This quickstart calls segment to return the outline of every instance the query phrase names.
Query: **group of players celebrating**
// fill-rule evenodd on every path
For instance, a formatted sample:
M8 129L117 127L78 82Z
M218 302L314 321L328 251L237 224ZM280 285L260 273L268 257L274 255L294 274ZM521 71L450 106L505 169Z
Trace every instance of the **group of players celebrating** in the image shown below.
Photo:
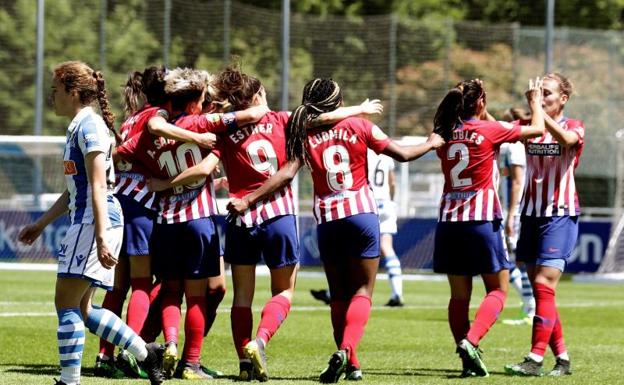
M380 230L377 205L368 180L367 152L371 150L405 163L434 150L440 159L445 182L435 240L434 271L446 274L450 285L449 322L462 364L462 376L489 376L477 346L504 307L511 265L502 238L502 212L496 189L498 181L497 154L501 143L525 141L527 158L527 181L521 207L521 228L516 257L526 265L536 302L531 353L521 363L505 367L510 374L541 375L544 352L549 344L558 359L551 376L572 373L555 304L555 288L576 240L579 210L573 175L585 135L582 122L563 117L563 108L573 91L568 79L557 73L530 81L526 95L532 115L529 121L498 122L487 112L485 85L479 80L464 81L451 90L440 103L434 121L434 131L423 144L404 146L393 141L380 128L362 116L381 113L378 99L344 108L341 87L332 79L316 78L306 84L300 105L292 112L274 112L267 107L266 92L260 81L232 65L217 75L193 69L151 67L131 74L124 90L126 117L117 134L108 104L103 75L81 62L64 62L54 69L53 100L56 114L73 119L68 127L63 166L68 188L43 216L20 232L19 239L30 245L55 218L69 211L71 224L60 250L55 300L59 320L58 335L61 375L57 385L79 384L85 327L102 338L95 373L114 378L129 373L160 385L166 378L209 379L223 374L200 363L203 338L208 334L225 293L224 261L231 266L233 289L231 313L232 336L239 361L239 380L269 380L265 349L290 312L299 262L299 247L291 182L302 167L312 174L319 252L329 287L333 334L337 349L318 378L323 384L364 378L356 352L371 312L372 295L380 257ZM264 306L254 337L251 307L255 289L255 267L262 259L269 269L272 296ZM223 249L215 225L217 187L227 188L230 197ZM468 317L473 275L482 275L487 293L471 325ZM186 302L184 347L177 353L182 299ZM102 308L90 305L95 286L108 289ZM126 324L119 318L130 287ZM228 178L215 178L220 162ZM152 342L163 332L165 345ZM124 349L115 360L114 345ZM101 115L90 106L97 100ZM115 132L114 143L107 130Z

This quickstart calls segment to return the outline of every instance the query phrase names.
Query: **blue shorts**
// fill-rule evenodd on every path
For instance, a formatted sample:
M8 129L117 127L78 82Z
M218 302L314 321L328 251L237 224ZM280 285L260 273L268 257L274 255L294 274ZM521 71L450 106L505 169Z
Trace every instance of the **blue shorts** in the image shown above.
M270 269L274 269L297 264L299 260L299 246L295 215L284 215L272 218L256 226L250 227L242 227L228 221L226 227L224 260L230 264L239 265L256 265L262 258Z
M455 275L475 275L495 273L504 269L510 269L515 265L508 260L507 252L504 244L503 227L501 220L489 221L447 222L438 222L435 235L435 245L433 261L434 272Z
M153 260L154 270L159 278L166 280L179 279L198 279L220 276L220 245L218 233L212 217L193 220L187 222L168 224L155 224L150 241L150 249Z
M543 260L549 260L560 259L567 260L573 251L578 237L578 216L544 217L531 217L523 216L521 219L521 228L516 253L517 260L530 264L537 264L544 265ZM538 263L540 259L543 263Z
M120 256L130 256L149 255L149 241L153 228L154 221L156 217L156 212L147 208L132 198L119 194L115 194L122 208L124 219L124 228L123 241Z
M347 257L372 258L376 258L380 256L380 229L378 216L373 213L363 213L319 224L317 227L317 235L320 257L323 262L332 261Z

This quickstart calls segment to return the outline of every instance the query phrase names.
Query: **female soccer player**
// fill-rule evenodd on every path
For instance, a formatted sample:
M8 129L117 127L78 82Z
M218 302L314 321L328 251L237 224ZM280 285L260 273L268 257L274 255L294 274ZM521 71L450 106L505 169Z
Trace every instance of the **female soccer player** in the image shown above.
M127 324L136 332L141 334L150 306L150 293L153 289L151 263L148 244L156 214L155 207L155 194L146 188L146 170L142 169L140 164L134 164L121 160L115 163L116 169L115 197L119 200L124 217L124 233L119 262L116 268L114 289L106 293L102 306L120 316L129 286L133 287L127 309ZM166 101L164 86L165 69L161 67L150 67L141 72L136 71L130 74L123 93L127 117L120 127L120 134L122 141L140 132ZM131 357L127 355L121 355L126 363L117 360L117 366L113 360L114 346L103 339L100 342L100 352L96 359L94 374L105 377L119 377L125 375L140 375ZM123 369L125 373L120 373L118 366Z
M434 272L447 274L451 292L448 308L449 324L463 364L462 376L489 376L488 372L480 357L477 346L492 325L503 308L509 281L509 270L513 265L508 261L503 242L501 206L497 195L498 173L496 162L499 146L504 142L514 142L524 138L535 137L542 134L544 126L541 110L541 80L531 81L526 96L533 114L530 127L497 122L487 113L485 88L480 80L464 81L448 92L438 107L434 120L434 131L440 133L447 143L437 150L445 180L435 237ZM469 306L472 289L472 279L473 275L481 275L487 292L471 326L469 320Z
M285 184L271 195L251 206L247 207L227 224L226 233L225 260L232 265L234 296L231 315L233 338L240 362L239 380L249 381L254 377L262 382L269 379L264 350L266 346L288 314L293 295L298 261L298 243L291 184ZM188 170L163 185L186 183L191 180L209 175L221 158L228 176L230 197L241 198L255 190L287 163L286 156L285 129L289 116L288 112L270 112L256 124L228 131L219 142L215 151L206 158L198 168ZM222 98L227 100L235 109L242 109L252 105L266 105L266 93L259 80L242 73L236 67L229 67L212 82ZM253 321L251 307L255 290L255 269L262 256L270 270L272 297L264 307L255 340L251 339ZM380 105L374 101L357 107L348 107L337 114L323 116L324 121L336 120L354 114L379 111Z
M114 277L114 267L117 262L122 239L123 219L118 202L112 195L114 176L111 154L113 145L108 134L108 129L113 130L114 116L109 108L103 75L81 62L74 61L58 64L54 70L52 96L56 115L73 118L67 130L67 141L64 154L64 171L67 183L67 189L43 216L20 231L19 240L27 244L32 244L48 224L69 210L71 224L61 244L55 298L55 305L58 313L59 325L57 332L61 370L61 378L56 385L74 385L79 383L85 325L92 332L130 351L138 360L143 362L152 384L161 384L164 378L161 368L162 345L156 344L147 344L110 310L90 306L95 287L112 288ZM96 113L90 105L97 100L104 119Z
M521 207L521 230L517 250L517 260L526 263L536 302L536 314L533 322L531 351L522 363L504 367L509 374L541 376L545 350L550 346L556 358L556 363L549 375L556 376L571 374L570 361L564 341L562 327L555 301L555 292L558 282L576 243L578 232L579 201L575 185L574 174L583 148L585 133L584 122L564 117L563 110L573 92L573 85L563 74L549 73L543 79L543 103L544 117L547 131L541 136L525 143L527 158L527 175Z
M164 367L167 378L174 374L176 358L181 297L183 293L187 303L187 312L185 320L185 341L184 350L175 375L184 379L206 379L211 377L202 371L199 360L206 322L205 318L206 296L209 278L222 276L223 272L218 234L212 216L216 214L212 179L205 178L162 192L159 204L159 214L149 243L160 276L163 281L163 328L167 345L164 358ZM201 114L202 107L208 82L208 75L200 70L176 69L167 74L165 90L171 99L172 123L191 132L224 131L226 127L235 128L237 121L244 124L256 121L254 113L246 113L246 119L239 119L235 113L220 115ZM208 153L194 144L178 142L155 136L147 129L119 146L118 153L127 160L140 162L148 169L151 177L168 178L178 175L181 171L200 162ZM264 115L266 106L255 109Z
M432 135L426 143L416 146L401 147L394 143L376 126L366 119L351 117L334 124L308 129L308 121L322 113L334 111L342 105L342 94L337 83L329 79L316 78L304 87L302 104L291 114L286 133L286 145L289 162L260 188L238 200L231 202L230 208L232 212L238 213L264 199L282 186L290 182L302 164L310 165L315 191L315 202L314 213L318 223L317 233L320 253L329 285L331 298L331 315L335 341L339 350L331 356L328 367L320 374L320 381L326 383L337 382L346 369L348 379L360 380L363 376L355 353L370 314L372 293L380 255L380 233L375 201L367 179L367 148L388 155L400 161L415 159L443 143L439 135Z

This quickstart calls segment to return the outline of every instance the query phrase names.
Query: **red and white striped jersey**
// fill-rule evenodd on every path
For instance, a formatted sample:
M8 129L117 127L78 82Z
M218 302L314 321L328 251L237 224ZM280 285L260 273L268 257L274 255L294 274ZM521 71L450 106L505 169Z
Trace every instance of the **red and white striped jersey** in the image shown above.
M210 152L192 143L178 142L153 135L146 129L127 140L123 145L118 148L118 154L128 161L141 163L149 172L149 176L162 179L166 179L177 175L184 170L199 163ZM206 217L217 214L217 209L214 197L214 188L211 177L182 186L177 186L158 194L159 214L157 218L157 223L178 223ZM224 124L220 114L184 115L171 122L179 127L196 132L219 132L224 130Z
M439 222L490 221L502 218L501 206L497 191L499 180L499 173L497 163L499 146L504 142L514 142L519 140L521 129L519 125L502 122L486 121L472 119L464 122L463 126L455 129L451 139L436 151L440 159L445 181L442 197L440 203Z
M227 131L220 139L214 152L222 161L228 177L229 193L231 197L241 198L257 189L274 174L287 163L285 131L289 116L288 112L269 112L257 123ZM275 192L270 198L252 204L243 214L236 217L235 222L238 226L244 226L249 227L257 225L271 218L295 213L293 193L290 184Z
M369 148L377 153L381 153L391 141L378 127L371 122L360 118L352 117L343 120L331 127L321 127L308 130L306 147L310 157L310 163L315 195L314 214L318 223L322 223L343 218L362 213L377 213L377 209L374 196L368 181L367 152Z
M140 163L133 163L121 160L115 163L116 173L116 177L114 193L130 197L141 204L145 207L151 209L156 209L155 205L156 201L156 194L147 188L146 177L147 170L141 167ZM120 128L120 135L124 142L129 138L144 130L149 120L158 113L158 107L153 107L149 105L145 105L142 109L136 112L123 122Z
M520 205L520 213L524 216L547 217L568 215L575 216L580 215L580 206L574 178L574 172L579 162L584 142L585 130L583 121L564 118L559 123L565 130L574 132L579 138L578 144L570 148L565 148L558 143L547 130L542 137L527 140L525 144L527 158L526 181L523 196Z

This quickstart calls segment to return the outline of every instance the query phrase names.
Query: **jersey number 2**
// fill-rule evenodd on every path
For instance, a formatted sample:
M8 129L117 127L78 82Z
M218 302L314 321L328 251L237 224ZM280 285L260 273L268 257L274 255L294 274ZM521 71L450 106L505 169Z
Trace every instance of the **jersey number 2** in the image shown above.
M452 187L455 188L463 187L472 185L472 178L460 178L459 175L469 164L469 152L468 148L465 144L461 143L454 143L449 147L447 156L448 160L453 160L457 158L459 159L456 165L452 168L450 173L451 177Z

